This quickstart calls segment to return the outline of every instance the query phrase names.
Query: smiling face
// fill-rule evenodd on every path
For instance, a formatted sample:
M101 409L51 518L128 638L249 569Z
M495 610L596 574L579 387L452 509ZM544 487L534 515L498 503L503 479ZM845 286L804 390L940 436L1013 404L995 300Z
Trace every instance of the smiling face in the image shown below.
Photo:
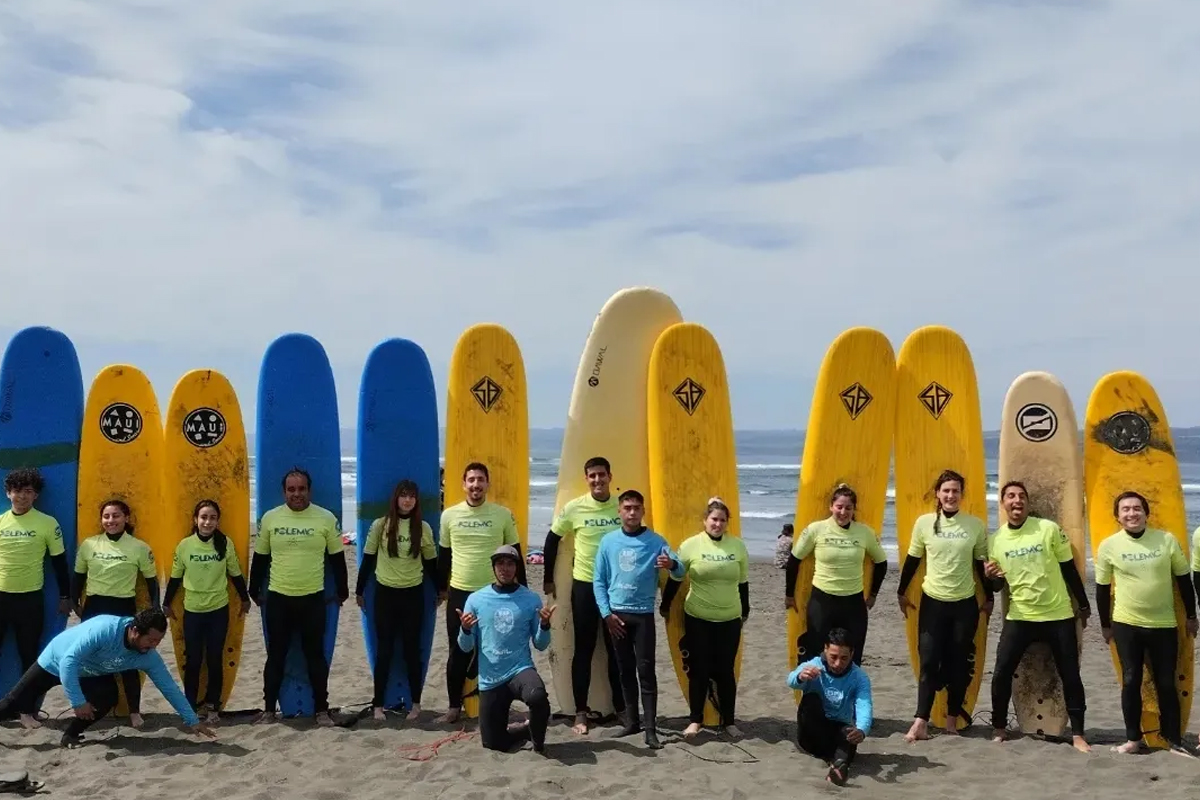
M1009 486L1004 489L1001 499L1001 504L1006 514L1008 523L1014 527L1021 526L1027 517L1027 511L1028 497L1025 489L1019 486Z
M123 510L119 506L113 505L107 505L102 509L101 516L101 523L105 533L115 536L124 532L128 521L128 518Z
M33 506L38 494L32 487L28 486L14 490L7 491L6 495L10 502L14 514L19 515L27 513Z
M489 480L487 474L480 470L469 470L464 477L463 488L468 504L472 506L479 506L485 501L489 487Z
M198 512L195 518L194 522L199 533L205 537L211 536L216 530L218 526L220 517L219 512L210 506L204 506Z
M611 473L602 466L596 466L586 469L585 476L592 497L601 502L608 500L610 492Z
M1118 519L1124 530L1131 532L1139 532L1145 529L1147 518L1143 505L1140 499L1136 497L1130 497L1120 500L1117 511Z
M962 485L956 480L946 480L940 486L937 491L937 498L941 508L944 513L953 514L959 510L962 497Z
M304 511L310 504L311 488L306 477L302 475L291 475L286 478L284 489L285 499L288 508L294 511Z
M414 494L402 493L397 498L397 509L401 515L410 515L417 503L417 498Z
M706 516L704 522L706 533L715 538L722 536L726 529L728 522L728 517L725 511L716 507L710 511Z
M853 519L855 508L853 501L849 497L843 496L839 496L833 502L830 507L830 511L836 522L840 526L844 527L849 525Z

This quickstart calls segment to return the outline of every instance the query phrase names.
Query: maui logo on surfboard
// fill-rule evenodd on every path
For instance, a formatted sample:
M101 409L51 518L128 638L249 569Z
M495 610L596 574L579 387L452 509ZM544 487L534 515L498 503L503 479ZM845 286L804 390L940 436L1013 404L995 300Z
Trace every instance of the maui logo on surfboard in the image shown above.
M210 448L220 443L225 437L227 430L226 420L217 410L207 407L202 407L194 410L185 417L182 426L183 435L190 444L202 449Z
M107 406L101 413L99 420L100 429L105 438L116 444L128 444L137 439L143 429L143 419L139 411L132 405L122 402L116 402Z

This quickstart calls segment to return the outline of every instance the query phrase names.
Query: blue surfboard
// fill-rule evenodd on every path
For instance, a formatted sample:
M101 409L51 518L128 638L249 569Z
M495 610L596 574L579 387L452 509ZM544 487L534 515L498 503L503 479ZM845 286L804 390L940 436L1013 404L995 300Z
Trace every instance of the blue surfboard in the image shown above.
M10 341L0 362L0 481L13 469L38 467L46 484L34 507L56 518L62 531L69 572L73 571L77 538L76 529L78 461L84 404L84 386L75 347L65 334L47 327L33 327L20 330ZM64 629L69 618L58 613L59 593L49 557L45 558L44 625L40 648ZM0 645L0 695L7 693L18 681L21 670L12 630ZM6 496L0 494L0 513L11 508Z
M308 471L312 479L311 502L332 512L342 524L342 504L340 434L336 391L332 371L325 351L317 340L305 334L291 333L278 337L267 349L262 360L258 386L256 424L256 513L258 523L265 512L284 503L281 478L296 465ZM315 713L311 688L297 633L289 648L278 708L284 716L311 716ZM335 602L327 606L324 651L327 662L332 664L340 610ZM336 596L334 578L327 567L324 592L329 600ZM266 641L266 602L259 609Z
M429 362L422 348L409 340L394 338L378 344L368 356L360 385L357 438L357 543L358 563L361 568L367 536L373 520L385 516L395 484L406 478L417 482L422 519L430 525L437 542L441 509L439 465L440 435L438 425L437 396ZM384 702L386 708L411 708L411 695L402 646L396 641ZM424 624L421 643L421 659L427 671L436 623L436 587L428 577L424 581ZM365 608L361 614L368 661L374 674L377 644L374 623L375 578L371 575L364 589Z

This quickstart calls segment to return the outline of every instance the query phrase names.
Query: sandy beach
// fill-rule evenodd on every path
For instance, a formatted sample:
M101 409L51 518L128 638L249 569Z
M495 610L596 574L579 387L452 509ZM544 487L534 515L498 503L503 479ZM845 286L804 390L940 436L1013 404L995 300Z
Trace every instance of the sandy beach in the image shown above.
M56 797L125 798L188 796L201 800L234 797L250 800L388 798L413 790L425 798L681 798L794 797L803 792L847 792L858 796L983 798L994 796L1003 781L1007 796L1123 798L1151 790L1156 798L1193 797L1200 782L1200 762L1159 752L1146 756L1118 756L1108 748L1123 739L1118 693L1111 661L1094 622L1087 630L1083 662L1093 754L1080 755L1067 744L1020 738L998 746L989 741L991 667L1000 620L994 617L976 725L964 735L909 745L903 740L915 703L915 681L907 661L902 622L894 601L897 572L893 563L879 603L872 612L865 662L875 689L875 725L843 789L825 784L823 766L794 745L795 707L787 688L781 572L764 561L752 566L752 613L746 632L737 716L746 738L734 745L707 733L694 743L684 743L677 734L687 725L685 703L673 673L664 637L659 636L660 727L668 746L655 754L637 738L612 739L615 728L595 728L587 738L573 735L565 718L552 718L546 757L527 752L500 754L483 751L470 722L457 739L433 746L458 730L433 723L445 706L444 668L447 650L444 634L436 636L421 723L410 724L395 716L383 725L366 718L347 728L319 729L309 720L251 727L248 717L222 720L217 744L183 734L172 711L149 682L142 701L148 724L140 732L108 719L94 726L83 749L59 749L56 717L68 713L61 689L51 691L45 707L52 719L43 730L25 733L13 722L3 726L0 770L26 769ZM330 703L351 718L370 700L370 682L357 608L350 602L344 607L330 683ZM260 708L264 648L257 614L247 630L242 667L229 709ZM536 654L540 673L551 684L546 654ZM541 586L541 566L529 566L530 586ZM174 671L171 647L159 648Z

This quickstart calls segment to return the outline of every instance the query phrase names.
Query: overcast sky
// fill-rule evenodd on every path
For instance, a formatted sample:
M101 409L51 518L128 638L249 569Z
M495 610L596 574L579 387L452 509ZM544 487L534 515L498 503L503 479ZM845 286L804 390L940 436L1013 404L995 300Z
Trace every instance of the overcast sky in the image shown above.
M817 367L830 340L852 324L874 325L899 345L913 328L937 321L961 331L977 361L986 427L996 428L1004 390L1025 369L1052 370L1068 384L1081 419L1093 383L1111 369L1136 368L1156 383L1174 425L1200 424L1200 47L1200 6L1192 2L925 2L548 2L398 3L391 0L215 0L202 2L12 0L0 8L0 338L28 324L53 324L76 341L87 381L106 363L128 361L150 373L164 406L177 376L194 366L222 369L238 387L251 429L259 358L271 338L294 329L318 336L335 364L345 427L353 427L359 375L368 350L386 336L406 336L427 348L442 395L455 337L471 323L494 320L512 329L526 356L533 426L562 426L576 364L594 314L622 286L654 284L719 338L731 375L735 422L741 428L804 427Z

